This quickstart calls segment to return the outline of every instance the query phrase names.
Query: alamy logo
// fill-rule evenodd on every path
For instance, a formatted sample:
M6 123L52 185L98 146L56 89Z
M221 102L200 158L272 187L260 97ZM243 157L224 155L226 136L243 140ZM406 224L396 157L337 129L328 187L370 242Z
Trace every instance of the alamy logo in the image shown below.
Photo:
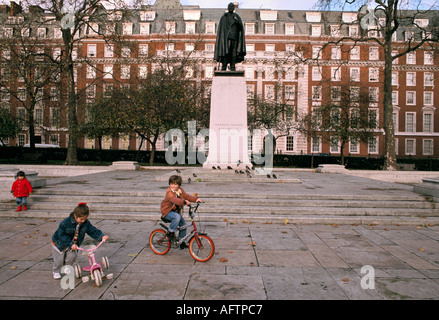
M375 14L375 9L370 6L366 5L364 5L360 8L359 12L361 15L365 15L361 18L360 22L360 26L364 29L370 29L370 27L376 27L377 23L376 22L377 18Z
M75 14L73 6L69 4L65 4L61 9L61 11L64 15L65 14L61 20L61 28L64 29L70 29L74 28L75 18Z

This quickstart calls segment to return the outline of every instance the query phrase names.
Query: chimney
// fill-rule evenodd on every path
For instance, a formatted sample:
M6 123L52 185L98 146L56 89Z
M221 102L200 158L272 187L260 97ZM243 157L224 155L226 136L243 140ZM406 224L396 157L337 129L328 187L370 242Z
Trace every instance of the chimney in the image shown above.
M2 4L0 6L0 13L8 14L10 11L10 7L8 5Z
M22 8L21 5L18 4L13 1L10 1L10 16L14 16L17 15L17 14L22 12Z

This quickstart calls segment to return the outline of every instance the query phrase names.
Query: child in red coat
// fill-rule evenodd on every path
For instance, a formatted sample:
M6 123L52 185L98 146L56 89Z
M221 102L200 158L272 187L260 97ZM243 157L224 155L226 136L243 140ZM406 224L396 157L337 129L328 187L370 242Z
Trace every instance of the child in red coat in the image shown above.
M16 202L18 206L16 212L21 211L21 210L26 211L27 209L26 204L27 206L27 197L31 194L33 190L31 185L29 181L26 179L25 174L22 170L17 173L17 179L12 185L11 192L16 198Z

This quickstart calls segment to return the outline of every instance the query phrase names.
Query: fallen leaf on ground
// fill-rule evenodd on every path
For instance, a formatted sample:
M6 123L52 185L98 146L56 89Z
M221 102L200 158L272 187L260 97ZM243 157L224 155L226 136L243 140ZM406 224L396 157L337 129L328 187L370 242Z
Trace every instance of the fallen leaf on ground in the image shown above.
M219 261L222 262L228 262L228 259L227 259L223 257L224 258L220 258Z

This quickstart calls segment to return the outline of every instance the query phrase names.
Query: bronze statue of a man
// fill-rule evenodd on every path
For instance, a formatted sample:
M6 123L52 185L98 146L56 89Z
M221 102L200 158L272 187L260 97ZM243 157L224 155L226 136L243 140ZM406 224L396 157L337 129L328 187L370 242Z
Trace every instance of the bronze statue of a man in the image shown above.
M235 64L244 61L244 56L246 55L246 51L244 31L242 20L238 14L234 13L235 7L234 3L229 3L228 10L221 18L218 26L215 50L214 56L214 60L222 64L221 70L225 71L230 64L230 70L235 72Z

